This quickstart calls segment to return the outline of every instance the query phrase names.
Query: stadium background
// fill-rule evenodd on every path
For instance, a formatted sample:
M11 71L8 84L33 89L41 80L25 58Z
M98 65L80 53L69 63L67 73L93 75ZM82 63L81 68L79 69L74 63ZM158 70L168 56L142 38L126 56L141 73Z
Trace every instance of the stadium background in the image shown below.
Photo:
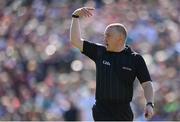
M0 0L0 120L88 120L92 120L91 112L91 108L94 102L95 80L95 67L94 63L84 56L76 49L71 46L69 42L69 30L71 19L71 13L76 9L83 6L91 6L96 8L93 17L81 20L82 33L84 38L93 42L98 42L102 43L104 29L109 24L115 22L121 22L127 27L129 35L127 41L136 51L141 53L145 59L154 82L155 92L155 116L150 120L180 120L180 55L180 0ZM135 81L134 87L135 87L132 107L135 114L135 120L144 120L143 111L145 104L143 93L138 81Z

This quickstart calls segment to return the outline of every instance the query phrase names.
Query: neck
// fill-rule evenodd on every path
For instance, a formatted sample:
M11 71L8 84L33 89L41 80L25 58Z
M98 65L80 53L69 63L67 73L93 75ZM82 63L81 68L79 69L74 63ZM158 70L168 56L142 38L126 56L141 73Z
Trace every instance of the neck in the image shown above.
M125 48L125 44L122 44L124 45L113 47L107 46L107 51L116 52L120 52L124 50Z

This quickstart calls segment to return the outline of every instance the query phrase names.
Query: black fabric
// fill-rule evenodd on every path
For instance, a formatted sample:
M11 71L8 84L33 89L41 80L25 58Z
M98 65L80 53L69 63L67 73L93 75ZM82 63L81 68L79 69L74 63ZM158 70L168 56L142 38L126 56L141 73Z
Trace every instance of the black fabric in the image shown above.
M111 52L107 51L105 47L85 41L83 43L83 53L94 61L96 65L96 101L100 101L101 102L103 101L110 104L111 105L115 104L116 105L120 104L122 105L130 103L132 99L133 95L133 83L136 77L139 79L140 83L146 82L147 81L151 81L151 80L147 67L143 58L141 55L131 50L131 49L128 45L123 51L119 52ZM104 115L107 117L109 116Z
M82 53L89 57L91 59L96 62L96 61L98 58L98 56L102 55L102 53L107 49L103 46L92 43L88 42L89 41L84 41L83 44L83 52Z
M138 79L140 82L141 83L148 81L148 80L151 81L150 75L147 68L146 64L142 56L141 55L137 55L136 58L136 75Z
M136 77L138 78L141 83L145 82L146 81L151 81L151 79L146 65L144 60L142 56L135 52L131 50L131 49L128 45L123 51L119 52L112 52L106 51L106 48L100 45L99 45L85 41L84 40L83 47L83 53L93 60L96 64L96 100L113 102L120 103L128 103L132 100L133 92L133 83Z
M100 102L96 101L96 104L93 106L92 110L92 114L95 121L133 121L134 116L132 110L130 106L130 104L107 104L103 102Z

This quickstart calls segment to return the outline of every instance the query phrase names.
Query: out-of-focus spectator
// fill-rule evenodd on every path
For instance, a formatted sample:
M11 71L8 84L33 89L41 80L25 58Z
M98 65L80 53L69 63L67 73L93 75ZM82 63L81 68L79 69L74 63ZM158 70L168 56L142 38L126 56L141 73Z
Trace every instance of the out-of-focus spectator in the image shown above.
M25 120L47 120L51 121L56 120L92 120L91 108L94 102L95 84L95 68L94 63L82 55L74 48L69 43L69 29L71 18L71 13L77 8L84 6L95 6L96 10L92 18L86 20L82 20L84 32L81 33L86 36L88 40L95 42L103 43L103 31L108 24L115 22L119 22L125 25L128 29L129 34L127 42L131 44L136 51L142 53L146 61L152 77L154 81L155 93L155 114L152 120L180 120L180 96L179 92L180 86L180 38L179 34L180 28L180 1L178 0L98 0L81 0L77 1L69 0L1 0L0 3L0 120L14 120L18 121ZM140 91L141 89L136 80L134 86L136 88L132 105L135 116L135 120L144 120L142 110L145 102Z

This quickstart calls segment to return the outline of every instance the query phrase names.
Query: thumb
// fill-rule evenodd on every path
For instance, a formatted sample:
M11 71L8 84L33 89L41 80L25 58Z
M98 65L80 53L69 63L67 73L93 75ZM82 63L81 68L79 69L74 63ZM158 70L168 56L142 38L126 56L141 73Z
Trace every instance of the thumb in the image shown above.
M149 118L149 113L147 109L146 109L144 114L145 118Z
M148 112L145 112L144 116L145 114L145 118L148 118Z

